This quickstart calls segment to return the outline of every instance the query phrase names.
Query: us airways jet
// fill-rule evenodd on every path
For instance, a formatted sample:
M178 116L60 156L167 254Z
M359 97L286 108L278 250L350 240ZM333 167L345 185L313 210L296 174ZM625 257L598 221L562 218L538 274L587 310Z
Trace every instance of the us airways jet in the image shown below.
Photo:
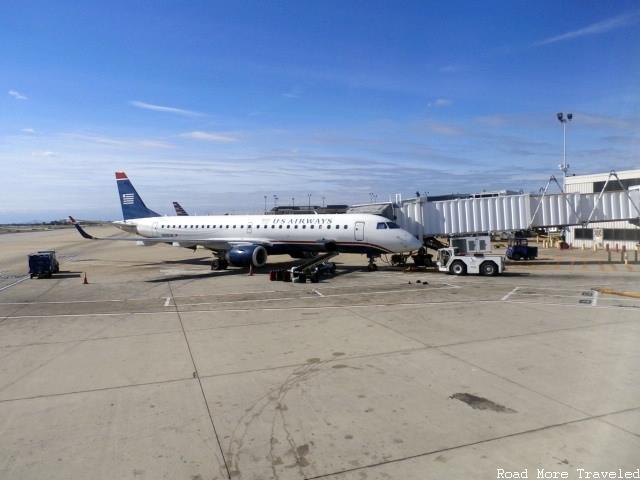
M247 215L189 216L162 216L148 208L124 172L116 172L116 178L124 221L113 222L116 227L140 237L118 237L100 238L90 235L70 216L72 222L83 237L91 240L114 241L134 241L146 246L163 243L193 249L199 246L211 250L215 256L211 268L215 270L223 270L229 266L246 267L263 267L267 262L269 254L287 254L294 258L302 258L311 252L361 253L368 256L370 270L375 269L375 259L382 254L407 252L421 248L421 242L415 237L384 217L370 214Z

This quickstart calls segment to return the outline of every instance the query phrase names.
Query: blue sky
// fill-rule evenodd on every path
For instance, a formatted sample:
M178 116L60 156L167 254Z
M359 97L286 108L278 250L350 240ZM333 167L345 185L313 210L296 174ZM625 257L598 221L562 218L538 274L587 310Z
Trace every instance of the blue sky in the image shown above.
M54 219L70 214L83 218L119 218L120 211L112 172L125 169L150 208L171 214L171 200L179 200L187 210L199 213L262 211L265 194L271 207L276 193L280 204L309 202L347 203L366 202L374 192L380 201L397 192L407 196L418 190L432 195L488 189L538 190L556 170L562 154L562 129L554 114L561 110L576 115L568 128L567 157L575 174L640 167L640 4L630 1L383 2L379 1L213 2L23 2L0 3L0 175L4 178L0 207L0 222Z

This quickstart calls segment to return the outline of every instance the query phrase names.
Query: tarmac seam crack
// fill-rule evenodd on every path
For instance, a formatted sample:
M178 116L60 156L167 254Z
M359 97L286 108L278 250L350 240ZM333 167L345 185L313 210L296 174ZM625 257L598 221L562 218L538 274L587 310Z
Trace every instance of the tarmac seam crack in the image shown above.
M218 446L227 475L227 477L231 480L231 473L225 457L221 442L214 422L212 412L205 394L201 379L198 373L198 370L183 322L179 307L174 300L174 308L179 320L183 335L194 370L194 376L198 383L202 396L210 421ZM173 298L173 291L170 283L168 280L167 284L171 298Z
M180 378L132 384L120 385L99 388L73 391L69 392L52 393L32 396L11 398L7 399L0 399L0 404L5 403L27 400L31 400L45 398L79 394L99 392L129 388L156 385L192 380L192 377L186 377L184 378Z
M433 348L434 347L427 346L384 352L349 356L345 355L338 358L326 360L327 363L350 360L354 360L368 358L373 358L383 356L387 356L407 353L421 351ZM296 368L307 365L307 362L298 362L300 363L295 363L257 369L251 369L245 370L211 374L207 375L202 375L201 378L211 378L234 375L239 375L263 372L273 371L281 369Z
M594 420L600 420L602 417L640 409L639 407L632 408L600 415L595 415L554 424L499 436L491 438L444 448L429 451L408 456L356 467L305 478L303 480L316 480L327 477L341 475L352 472L410 460L436 454L453 451L458 449L476 446L501 440L562 427L568 425Z

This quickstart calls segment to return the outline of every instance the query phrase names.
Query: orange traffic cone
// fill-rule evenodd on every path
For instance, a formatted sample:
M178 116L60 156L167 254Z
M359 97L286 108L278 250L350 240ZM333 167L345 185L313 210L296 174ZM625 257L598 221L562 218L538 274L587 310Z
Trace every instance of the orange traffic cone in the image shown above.
M83 284L89 284L86 273L85 271L84 275Z

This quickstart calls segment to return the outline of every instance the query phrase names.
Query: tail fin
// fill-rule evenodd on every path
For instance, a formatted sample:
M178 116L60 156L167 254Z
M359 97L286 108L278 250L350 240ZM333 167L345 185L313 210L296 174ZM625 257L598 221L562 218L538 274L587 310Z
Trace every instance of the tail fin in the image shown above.
M147 208L143 201L124 172L115 172L122 210L124 220L139 218L155 217L159 217L159 214Z
M178 216L190 216L178 202L174 201L173 204L175 211Z

